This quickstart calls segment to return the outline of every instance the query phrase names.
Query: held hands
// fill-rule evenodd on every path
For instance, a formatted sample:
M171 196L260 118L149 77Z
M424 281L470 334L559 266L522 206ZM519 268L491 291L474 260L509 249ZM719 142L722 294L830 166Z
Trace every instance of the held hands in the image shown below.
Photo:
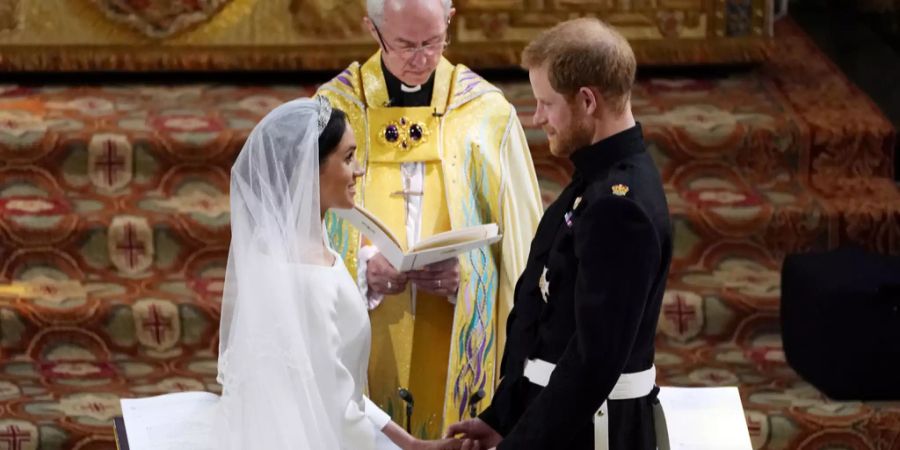
M457 439L451 439L447 439L433 440L431 441L415 439L409 445L404 447L403 450L459 450L463 449L464 441Z
M416 286L419 290L439 296L451 296L456 294L458 290L460 278L459 263L458 259L454 257L443 261L437 262L427 266L420 270L405 272L408 277Z
M446 436L458 436L462 439L463 445L459 448L462 450L487 450L495 448L503 440L502 436L481 419L476 418L467 420L451 425L448 429Z
M445 438L443 439L429 441L416 439L407 446L403 447L403 450L490 450L483 446L479 441L468 439Z

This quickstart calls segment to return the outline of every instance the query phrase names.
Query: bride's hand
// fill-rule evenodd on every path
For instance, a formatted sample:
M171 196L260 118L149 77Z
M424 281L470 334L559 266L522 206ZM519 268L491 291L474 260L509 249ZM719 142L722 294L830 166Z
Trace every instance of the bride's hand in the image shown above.
M432 441L415 439L410 447L403 450L459 450L463 448L463 441L458 439L448 439L430 440Z

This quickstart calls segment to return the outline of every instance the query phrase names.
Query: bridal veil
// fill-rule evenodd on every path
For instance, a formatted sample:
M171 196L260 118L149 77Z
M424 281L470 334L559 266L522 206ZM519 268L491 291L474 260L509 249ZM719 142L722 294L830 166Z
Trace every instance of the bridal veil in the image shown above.
M327 338L328 306L316 301L316 279L310 266L328 264L329 256L324 239L319 202L319 174L318 135L330 118L331 108L324 99L299 99L279 106L266 116L252 131L232 169L230 191L232 235L227 266L221 316L218 381L224 386L215 429L220 449L341 449L341 415L350 398L335 388L334 371L337 356L323 349L322 340Z

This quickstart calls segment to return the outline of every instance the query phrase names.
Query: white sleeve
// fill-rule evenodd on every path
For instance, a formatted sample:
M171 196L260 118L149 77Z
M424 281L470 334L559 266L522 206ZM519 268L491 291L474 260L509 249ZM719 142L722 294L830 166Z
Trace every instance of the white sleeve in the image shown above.
M365 298L368 310L373 310L380 304L383 299L383 295L374 292L369 290L366 276L368 263L370 259L380 252L373 244L361 247L358 254L357 271L357 285L363 299Z
M497 335L498 348L502 348L506 340L506 332L507 320L514 302L515 285L525 268L531 243L535 235L543 210L538 181L524 131L514 109L510 115L509 129L502 155L502 166L504 170L504 180L501 201L501 231L503 235L501 243L500 276L496 312L498 318Z
M367 396L364 396L365 408L365 414L377 430L383 430L386 425L391 421L391 417L370 400Z

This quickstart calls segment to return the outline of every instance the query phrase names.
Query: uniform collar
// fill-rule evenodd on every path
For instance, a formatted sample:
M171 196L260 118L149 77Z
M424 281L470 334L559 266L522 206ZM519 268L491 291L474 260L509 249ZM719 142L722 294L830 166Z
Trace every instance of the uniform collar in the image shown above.
M637 122L634 126L574 152L570 157L574 165L576 173L586 178L592 178L607 171L613 165L624 158L641 153L645 151L641 125Z

